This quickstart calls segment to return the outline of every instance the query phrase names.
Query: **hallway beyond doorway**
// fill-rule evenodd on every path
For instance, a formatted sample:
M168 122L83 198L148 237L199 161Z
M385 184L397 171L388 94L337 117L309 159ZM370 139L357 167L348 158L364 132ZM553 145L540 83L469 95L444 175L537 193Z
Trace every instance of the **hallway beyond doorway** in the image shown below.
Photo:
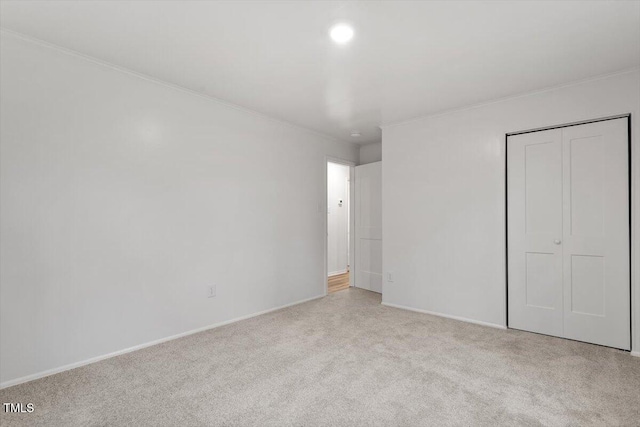
M331 293L343 290L349 288L349 270L345 273L331 276L328 279L328 293Z

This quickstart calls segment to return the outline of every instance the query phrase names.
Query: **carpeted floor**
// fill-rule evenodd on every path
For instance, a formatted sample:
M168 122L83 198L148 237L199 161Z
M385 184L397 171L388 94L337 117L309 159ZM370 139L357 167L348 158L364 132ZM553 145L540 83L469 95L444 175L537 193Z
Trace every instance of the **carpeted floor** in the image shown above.
M512 330L504 331L382 306L378 294L351 288L314 301L166 343L0 391L1 402L35 403L34 414L1 414L1 425L80 426L96 425L237 426L317 426L520 425L640 425L640 359L618 350Z

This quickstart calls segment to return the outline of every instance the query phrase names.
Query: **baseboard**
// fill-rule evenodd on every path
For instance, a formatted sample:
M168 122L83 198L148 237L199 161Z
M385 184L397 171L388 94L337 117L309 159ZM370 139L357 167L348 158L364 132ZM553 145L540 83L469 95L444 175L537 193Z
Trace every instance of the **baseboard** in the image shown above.
M149 347L194 334L226 325L269 313L324 297L326 295L322 295L316 296L262 311L217 323L185 332L141 344L114 352L55 368L0 383L0 389L2 389L28 382L73 369L114 357Z
M344 274L350 271L347 269L343 269L345 270L341 270L333 272L328 273L328 277L329 277L333 276L338 275Z
M630 352L631 356L637 357L640 357L640 351L632 351Z
M382 305L395 308L436 316L450 319L494 328L503 330L507 330L506 326L501 325L487 322L480 321L472 319L435 312L406 306L383 302L382 301Z

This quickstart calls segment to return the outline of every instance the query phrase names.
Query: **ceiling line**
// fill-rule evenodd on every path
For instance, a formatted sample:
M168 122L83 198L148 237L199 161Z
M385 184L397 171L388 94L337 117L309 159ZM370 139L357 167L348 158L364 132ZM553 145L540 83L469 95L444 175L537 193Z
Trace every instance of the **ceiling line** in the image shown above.
M582 79L530 91L494 99L474 104L443 110L429 114L381 125L378 127L383 130L385 129L442 116L487 106L498 103L556 90L564 88L571 87L616 76L632 73L640 71L640 66L635 66L612 72L598 75Z
M0 35L8 35L22 40L31 43L55 50L68 55L80 58L98 65L123 73L169 88L187 93L216 103L225 107L246 113L256 117L280 124L320 137L329 141L341 144L349 144L357 147L361 145L352 141L348 141L337 138L325 133L279 118L226 101L207 94L196 91L164 80L117 65L77 51L18 32L4 27L0 27Z

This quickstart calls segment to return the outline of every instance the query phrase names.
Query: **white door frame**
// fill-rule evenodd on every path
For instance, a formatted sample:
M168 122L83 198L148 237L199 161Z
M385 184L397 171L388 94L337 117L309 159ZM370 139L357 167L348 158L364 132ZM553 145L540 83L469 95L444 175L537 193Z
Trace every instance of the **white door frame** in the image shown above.
M629 168L628 172L629 196L629 223L630 275L629 289L630 291L629 308L630 314L630 346L632 355L639 356L637 353L638 344L634 340L635 327L634 327L635 319L640 313L636 313L637 307L633 304L636 299L635 290L633 284L636 283L636 268L634 263L635 257L635 245L633 237L637 223L634 216L635 212L634 205L635 198L634 194L635 186L633 185L635 170L634 153L632 149L632 137L631 130L632 122L631 113L618 115L540 128L522 131L512 132L505 134L505 250L505 326L509 329L508 296L509 289L508 272L508 157L508 138L515 135L580 125L591 123L623 118L627 118L628 136L628 162Z
M349 189L349 216L348 220L350 233L349 234L349 287L354 286L354 273L353 275L355 260L355 239L354 235L355 223L355 217L353 207L355 204L355 169L356 163L347 160L329 156L325 156L323 167L324 185L324 196L322 204L323 208L324 250L324 275L323 279L324 283L324 295L328 295L328 219L327 215L328 185L328 172L327 174L328 163L339 164L349 166L349 178L350 182Z

